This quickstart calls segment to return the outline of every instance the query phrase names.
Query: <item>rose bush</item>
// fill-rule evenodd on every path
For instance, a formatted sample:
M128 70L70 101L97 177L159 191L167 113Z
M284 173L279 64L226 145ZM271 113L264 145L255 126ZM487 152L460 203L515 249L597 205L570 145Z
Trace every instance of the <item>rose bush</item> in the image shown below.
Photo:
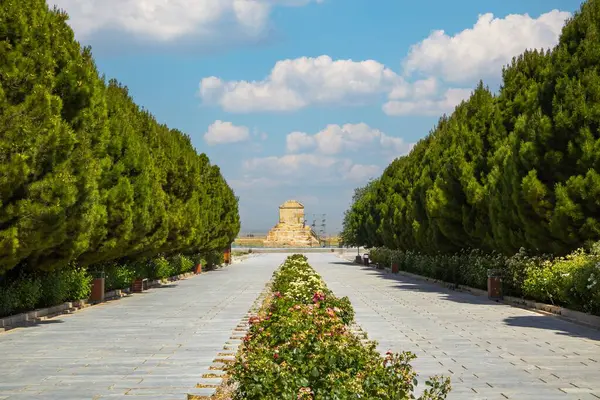
M289 257L274 275L271 294L266 300L258 316L251 318L251 326L236 361L229 369L232 380L238 383L235 399L410 399L416 383L416 374L409 364L415 356L408 352L396 355L390 353L383 357L376 351L376 343L370 342L365 345L349 330L349 324L353 321L354 313L348 298L337 299L302 255L294 255ZM428 387L421 399L444 399L451 388L449 379L436 378L428 382Z

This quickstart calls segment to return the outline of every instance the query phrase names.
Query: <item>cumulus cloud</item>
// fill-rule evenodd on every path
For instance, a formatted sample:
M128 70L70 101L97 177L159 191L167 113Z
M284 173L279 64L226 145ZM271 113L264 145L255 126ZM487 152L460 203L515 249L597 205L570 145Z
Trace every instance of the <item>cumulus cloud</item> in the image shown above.
M528 49L551 48L556 44L566 19L570 17L570 13L557 10L553 10L534 19L527 14L522 15L516 14L509 15L504 18L494 18L492 13L481 14L473 27L462 31L453 36L449 36L442 30L433 31L426 39L412 46L408 55L404 62L404 72L408 75L416 73L439 76L448 82L470 82L482 78L499 76L502 66L510 62L512 58Z
M286 147L288 152L295 153L305 149L310 148L314 146L316 142L314 137L304 132L292 132L286 136Z
M411 144L407 143L401 138L389 136L377 129L371 127L364 123L339 125L332 124L313 135L303 132L293 132L287 135L286 140L286 148L288 152L295 153L303 150L312 149L321 154L330 155L338 154L344 151L355 151L370 146L375 145L377 149L403 154L407 153L411 149Z
M344 174L344 178L351 181L356 182L364 182L370 179L375 178L381 174L381 168L376 165L368 165L354 164Z
M271 9L276 6L303 6L312 2L321 3L321 0L123 0L49 0L50 5L54 4L68 12L71 25L80 38L86 38L99 31L112 30L123 32L145 39L167 42L186 36L203 37L214 37L220 25L227 26L228 31L239 29L245 34L255 35L261 33L267 25Z
M244 175L251 179L259 173L262 178L267 178L268 182L261 181L256 183L262 185L270 185L277 181L282 186L344 182L359 183L378 176L382 169L380 165L360 162L355 158L360 154L361 159L366 156L376 160L388 160L408 153L412 147L413 143L407 143L401 138L387 135L382 132L363 123L339 125L331 124L315 134L310 134L303 132L292 132L286 136L286 149L289 153L279 156L257 157L246 160L243 164ZM365 152L355 152L360 149Z
M229 122L225 122L217 119L214 123L209 126L207 131L204 135L204 139L208 145L212 145L245 141L250 138L250 133L248 128L244 126L236 126Z
M417 98L409 100L401 101L394 100L388 102L383 105L383 109L386 114L392 116L415 115L427 115L434 116L452 112L456 106L464 100L468 99L472 93L472 89L447 89L441 98L426 99L421 99Z
M284 176L300 172L305 172L311 168L322 168L327 169L333 167L338 161L336 158L319 156L315 154L290 154L279 157L273 156L251 159L244 162L244 168L247 170L259 170L272 173L276 175Z
M387 96L388 101L383 108L388 115L434 115L452 110L470 90L459 86L473 87L479 79L495 79L500 77L502 66L510 62L513 57L530 48L547 48L556 45L562 26L571 13L554 10L535 18L526 15L509 15L504 18L494 18L492 14L481 15L473 27L449 37L443 30L434 31L424 40L412 46L404 61L402 75L374 60L355 61L351 60L334 60L326 54L315 58L304 57L279 61L264 79L256 81L237 80L225 81L214 75L201 80L199 93L205 104L217 105L230 112L246 113L255 112L280 112L298 110L309 106L332 105L341 106L367 104L378 101L381 95ZM300 135L293 140L304 140Z
M273 179L262 177L254 177L250 175L245 175L238 179L234 179L228 180L228 184L236 191L246 189L250 189L258 187L263 188L271 188L279 186L281 183Z
M360 182L376 176L380 173L381 168L375 165L366 165L358 164L347 158L340 158L315 154L305 154L288 154L281 156L274 156L248 159L244 162L243 167L246 176L253 176L258 172L269 177L258 183L262 184L284 186L302 186L306 184L319 184L345 181Z
M309 105L320 104L361 104L370 98L376 98L377 94L386 93L401 83L401 78L394 72L380 63L372 60L361 61L343 60L333 60L328 56L324 55L316 58L304 57L296 59L289 59L277 62L267 77L260 81L224 81L214 76L201 79L199 93L206 104L217 104L227 111L233 112L284 111L298 110Z

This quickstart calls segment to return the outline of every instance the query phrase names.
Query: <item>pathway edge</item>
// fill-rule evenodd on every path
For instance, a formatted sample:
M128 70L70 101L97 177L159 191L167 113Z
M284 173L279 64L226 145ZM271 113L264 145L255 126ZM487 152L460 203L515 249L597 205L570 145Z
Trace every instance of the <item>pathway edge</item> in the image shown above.
M510 296L505 296L500 300L489 300L536 312L543 315L552 316L562 319L569 322L600 330L600 317L593 315L561 307ZM454 291L466 292L481 297L487 297L487 291L463 285L458 285L428 277L404 271L400 271L396 274L392 273L390 268L384 268L378 270L387 275L403 275L411 278L436 284ZM353 263L354 260L343 259ZM370 265L376 267L375 263Z

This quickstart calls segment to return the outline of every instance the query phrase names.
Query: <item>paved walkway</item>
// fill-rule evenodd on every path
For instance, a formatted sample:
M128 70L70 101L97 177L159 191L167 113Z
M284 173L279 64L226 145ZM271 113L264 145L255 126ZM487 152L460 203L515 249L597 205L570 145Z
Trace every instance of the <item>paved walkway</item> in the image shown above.
M357 321L370 337L380 342L380 351L411 351L419 357L412 363L419 374L420 388L429 375L443 374L451 377L453 389L449 399L567 399L600 400L600 332L567 322L560 319L497 303L470 294L452 291L435 285L349 263L333 255L309 254L309 262L322 276L333 291L340 296L349 296L356 312Z
M185 393L196 385L248 310L286 254L264 254L241 263L128 298L89 308L68 316L62 316L33 327L16 329L0 335L0 400L41 398L46 399L185 399ZM349 296L354 306L358 322L371 338L380 342L380 351L411 351L419 357L413 364L420 375L421 388L427 376L444 373L452 378L453 390L449 399L600 399L600 332L536 313L495 303L473 295L451 291L438 286L352 264L330 254L309 254L309 260L339 296Z
M186 392L195 386L230 337L233 330L247 312L276 268L284 260L285 254L273 254L252 258L237 264L130 297L85 309L72 315L58 317L36 326L12 330L0 335L0 399L107 399L186 399Z

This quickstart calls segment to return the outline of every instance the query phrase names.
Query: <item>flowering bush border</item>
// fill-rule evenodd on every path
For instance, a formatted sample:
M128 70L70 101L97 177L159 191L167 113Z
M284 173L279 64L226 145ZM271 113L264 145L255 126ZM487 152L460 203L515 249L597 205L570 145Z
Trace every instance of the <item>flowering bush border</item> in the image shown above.
M296 254L289 257L274 274L271 293L266 299L260 312L250 320L250 328L234 364L227 370L237 387L234 399L260 400L277 399L412 399L417 376L409 363L416 357L411 353L393 354L389 351L384 358L376 350L376 342L364 343L350 331L349 327L354 318L354 312L348 298L337 298L327 287L321 278L309 265L305 256ZM449 378L434 377L426 382L427 388L419 399L445 399L450 389Z
M455 254L437 254L431 255L410 251L391 250L384 248L371 249L369 253L371 260L376 263L386 265L397 264L400 270L450 282L487 290L487 269L499 270L503 279L503 290L505 294L560 306L600 316L600 242L591 246L590 250L579 249L564 257L554 257L550 255L531 256L523 249L518 253L510 257L495 253L486 253L479 250L464 250Z

